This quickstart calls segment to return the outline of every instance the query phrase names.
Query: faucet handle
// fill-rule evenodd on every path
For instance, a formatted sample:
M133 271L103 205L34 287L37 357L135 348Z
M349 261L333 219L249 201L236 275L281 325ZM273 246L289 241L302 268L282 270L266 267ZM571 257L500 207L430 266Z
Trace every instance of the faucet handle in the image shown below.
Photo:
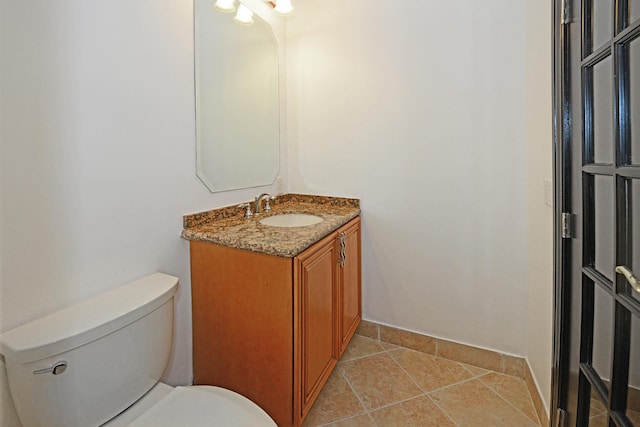
M246 218L251 218L253 215L251 208L251 204L249 203L244 203L237 206L240 208L246 208L246 210L244 216Z
M271 211L270 201L275 201L276 198L274 196L270 196L266 198L265 204L264 211L268 212Z

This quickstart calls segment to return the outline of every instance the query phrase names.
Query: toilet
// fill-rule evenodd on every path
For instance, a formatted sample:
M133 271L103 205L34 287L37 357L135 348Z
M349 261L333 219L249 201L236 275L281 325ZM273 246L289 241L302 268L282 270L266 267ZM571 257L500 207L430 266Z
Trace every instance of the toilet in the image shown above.
M116 427L197 427L201 426L276 427L275 423L264 410L243 396L227 389L211 386L172 387L159 381L168 363L172 344L174 296L178 288L178 277L156 273L24 325L0 335L0 353L4 355L10 391L23 427L80 427L95 426Z

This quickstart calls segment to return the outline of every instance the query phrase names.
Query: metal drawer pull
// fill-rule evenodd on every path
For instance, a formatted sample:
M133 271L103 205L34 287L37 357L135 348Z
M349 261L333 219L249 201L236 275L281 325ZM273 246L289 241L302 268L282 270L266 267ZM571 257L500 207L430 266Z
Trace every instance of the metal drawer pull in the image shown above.
M638 279L628 267L624 266L617 266L615 270L616 272L621 274L624 275L628 282L631 286L636 292L640 292L640 282Z
M41 369L33 371L33 374L36 375L47 373L52 373L53 375L57 375L61 374L66 370L67 366L67 362L65 361L59 361L52 366L48 368Z
M345 237L346 239L346 234L345 232L341 232L338 237L340 245L340 257L339 259L340 267L343 268L345 267L346 257L346 244Z

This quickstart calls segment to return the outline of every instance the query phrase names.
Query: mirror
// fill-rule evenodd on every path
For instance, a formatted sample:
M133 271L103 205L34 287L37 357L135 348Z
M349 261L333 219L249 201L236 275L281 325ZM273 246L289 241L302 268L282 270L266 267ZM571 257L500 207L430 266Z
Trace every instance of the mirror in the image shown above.
M234 19L235 13L225 13L215 8L213 0L194 0L196 123L197 175L212 192L218 192L272 184L279 171L279 101L278 74L278 46L270 25L255 14L251 25L238 23Z

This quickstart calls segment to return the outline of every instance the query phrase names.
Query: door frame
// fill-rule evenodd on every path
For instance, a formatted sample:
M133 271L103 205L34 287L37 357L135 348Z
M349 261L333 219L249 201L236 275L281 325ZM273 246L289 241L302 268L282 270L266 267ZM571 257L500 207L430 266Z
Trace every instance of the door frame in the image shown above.
M553 212L553 259L554 283L552 389L550 412L550 421L552 426L561 426L561 415L559 409L565 408L568 383L569 363L567 350L570 344L570 312L568 304L570 300L570 268L571 250L570 239L562 239L562 212L572 212L570 194L571 176L570 123L567 113L569 102L568 62L569 54L569 27L563 23L564 17L564 0L552 0L552 28L553 52L552 69L553 155L554 208Z

